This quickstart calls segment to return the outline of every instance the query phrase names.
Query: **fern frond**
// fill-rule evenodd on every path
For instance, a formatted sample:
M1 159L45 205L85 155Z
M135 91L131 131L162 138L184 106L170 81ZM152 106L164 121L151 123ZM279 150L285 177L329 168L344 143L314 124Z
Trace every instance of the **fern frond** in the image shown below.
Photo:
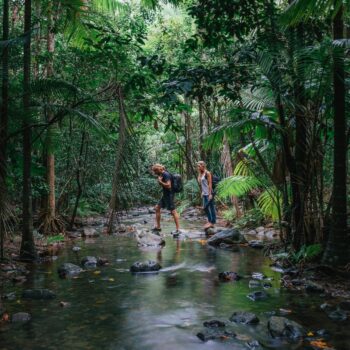
M280 215L279 211L282 206L282 196L280 192L274 187L271 187L264 191L259 197L257 201L259 207L261 211L265 217L272 218L272 220L276 221L278 220Z
M229 198L233 196L239 197L245 195L253 189L258 187L262 185L259 179L253 176L233 176L226 178L221 181L218 186L218 193L219 197L224 198Z

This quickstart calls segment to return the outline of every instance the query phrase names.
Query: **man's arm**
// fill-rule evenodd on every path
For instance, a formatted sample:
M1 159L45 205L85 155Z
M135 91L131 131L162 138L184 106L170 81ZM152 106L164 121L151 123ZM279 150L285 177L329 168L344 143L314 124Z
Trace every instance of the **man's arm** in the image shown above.
M171 181L169 180L165 181L167 182L162 181L162 177L160 177L162 176L158 177L158 181L160 184L162 186L167 189L170 189L171 187Z
M209 190L209 197L212 197L212 175L208 170L207 174L207 178Z

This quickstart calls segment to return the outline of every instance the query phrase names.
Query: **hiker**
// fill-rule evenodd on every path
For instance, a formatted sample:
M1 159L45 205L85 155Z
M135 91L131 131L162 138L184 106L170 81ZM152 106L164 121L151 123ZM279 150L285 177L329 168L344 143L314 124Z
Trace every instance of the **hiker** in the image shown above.
M213 177L211 173L207 170L205 161L200 161L197 163L198 173L199 171L198 181L201 186L201 192L203 203L203 208L207 216L207 222L204 226L204 229L208 229L209 227L213 227L216 222L216 212L214 200L213 181Z
M153 229L154 232L159 233L161 230L160 224L161 216L161 209L165 209L169 210L174 219L176 227L176 234L179 233L180 228L179 223L179 216L175 208L174 200L175 194L172 188L171 174L167 171L163 165L159 164L153 164L152 169L153 173L158 176L158 183L162 186L163 190L162 197L158 203L155 208L156 212L156 225Z

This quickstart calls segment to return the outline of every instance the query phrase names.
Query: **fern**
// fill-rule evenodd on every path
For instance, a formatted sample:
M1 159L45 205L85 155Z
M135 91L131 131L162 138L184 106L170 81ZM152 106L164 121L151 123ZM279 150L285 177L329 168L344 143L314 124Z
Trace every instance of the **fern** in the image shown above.
M260 209L264 216L272 218L272 220L276 221L279 219L280 215L280 209L282 206L282 198L281 194L276 188L272 187L263 192L259 197L257 201Z
M218 194L220 198L229 198L233 196L239 197L244 195L248 193L253 189L258 187L262 185L259 179L253 176L233 176L226 178L221 181L218 186Z

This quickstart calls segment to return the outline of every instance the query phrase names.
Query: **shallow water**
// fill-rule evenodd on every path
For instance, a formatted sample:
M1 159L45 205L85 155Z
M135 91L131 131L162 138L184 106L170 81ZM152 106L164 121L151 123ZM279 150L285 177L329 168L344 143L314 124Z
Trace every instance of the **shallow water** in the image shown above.
M110 236L102 236L96 239L78 240L74 243L82 248L78 254L71 251L73 244L67 244L55 262L35 265L27 282L21 286L4 286L2 293L17 292L16 300L6 302L6 307L10 314L21 311L29 312L33 319L25 324L10 324L0 327L0 349L166 349L247 349L246 342L255 338L268 348L283 349L304 349L304 345L297 343L291 344L273 341L267 336L266 323L269 315L273 312L278 315L280 308L293 310L287 317L300 323L309 330L325 328L333 335L329 341L337 350L350 349L350 339L345 324L339 325L329 320L319 308L324 299L293 293L280 288L280 274L271 270L268 259L262 256L261 252L248 247L237 247L233 252L209 248L200 240L175 240L167 234L165 247L161 250L140 250L133 239ZM101 256L109 259L111 265L82 273L77 279L60 279L57 274L57 267L64 262L78 263L86 255ZM203 327L203 321L219 319L229 323L228 328L239 335L234 341L211 341L204 343L195 336ZM270 295L266 301L251 302L246 295L255 290L248 287L249 277L253 272L261 272L272 278L272 288L265 291ZM133 261L149 259L158 261L163 268L158 274L147 274L133 275L128 272ZM57 299L45 301L21 300L21 291L28 288L49 288L57 294ZM258 326L240 326L230 323L228 319L234 311L253 311L261 319ZM231 283L219 283L216 275L223 271L234 271L247 278ZM163 223L163 233L169 233L173 225L169 220ZM182 223L185 228L198 228L200 224L195 222ZM63 308L59 305L60 301L70 302L70 306Z

